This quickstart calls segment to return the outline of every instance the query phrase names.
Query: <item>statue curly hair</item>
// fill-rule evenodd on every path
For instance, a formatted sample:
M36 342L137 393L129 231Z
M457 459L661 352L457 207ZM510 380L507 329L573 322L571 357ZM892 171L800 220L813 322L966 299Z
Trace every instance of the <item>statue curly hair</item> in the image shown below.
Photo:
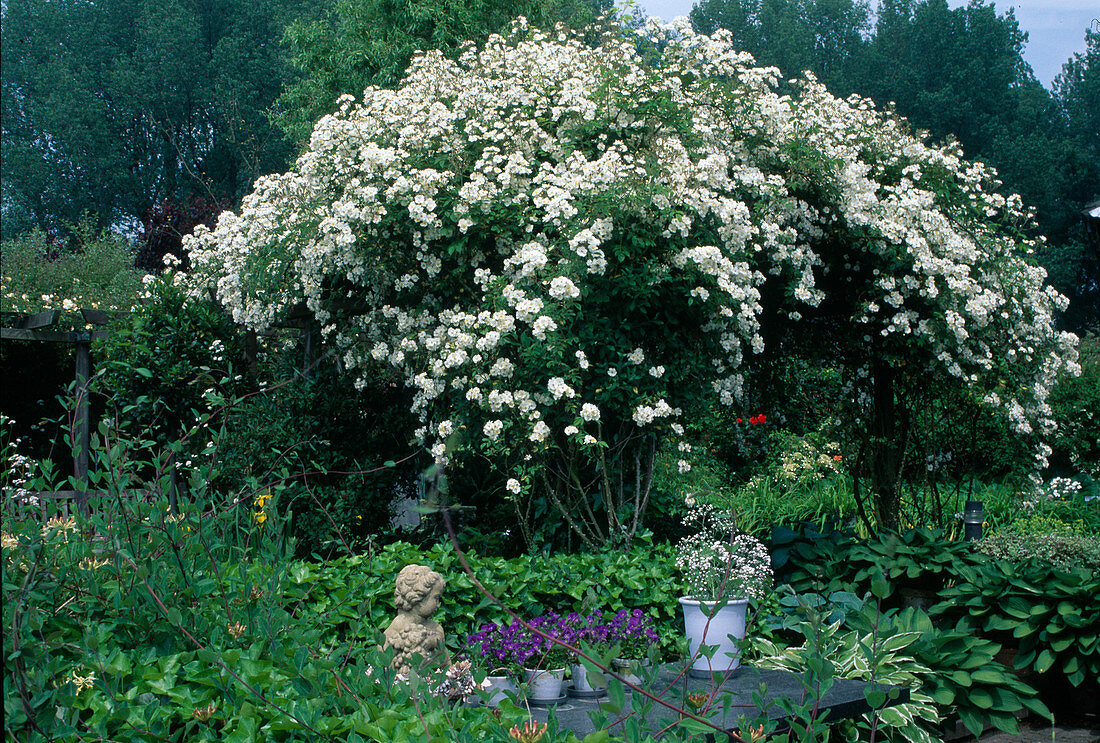
M445 584L442 575L423 565L409 565L402 569L396 580L394 595L394 601L396 608L400 611L412 611L426 599L437 587L442 588Z

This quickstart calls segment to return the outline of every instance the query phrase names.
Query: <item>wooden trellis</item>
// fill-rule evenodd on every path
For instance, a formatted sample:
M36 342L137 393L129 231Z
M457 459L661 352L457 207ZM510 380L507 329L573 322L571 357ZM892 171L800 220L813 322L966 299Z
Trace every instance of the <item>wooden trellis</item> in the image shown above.
M75 348L75 368L74 372L76 399L73 439L73 474L79 489L72 491L61 491L51 494L44 493L39 495L61 499L71 498L82 511L88 511L88 481L91 407L88 386L90 375L90 349L92 341L106 336L106 331L101 329L88 329L71 331L51 329L58 319L59 313L56 309L25 316L12 316L12 327L0 327L0 339L70 344ZM92 309L80 309L85 326L103 326L109 322L110 316L104 311ZM7 326L8 317L4 317Z
M79 309L86 329L80 330L60 330L51 328L57 323L60 313L56 309L29 315L4 313L0 339L68 344L74 346L75 356L74 374L76 401L73 434L73 471L78 490L40 491L33 493L44 518L48 510L46 503L57 503L56 510L67 516L70 501L85 514L89 509L89 496L104 493L88 491L88 481L91 426L91 410L89 384L91 373L90 349L92 341L107 337L108 331L102 328L110 322L112 314L97 309ZM281 329L295 330L302 334L303 345L302 374L307 376L315 360L312 314L303 307L295 307ZM250 330L245 333L244 342L245 362L250 372L256 374L259 336L275 335L276 330L258 334ZM177 473L173 467L170 474L169 506L175 512L177 492Z

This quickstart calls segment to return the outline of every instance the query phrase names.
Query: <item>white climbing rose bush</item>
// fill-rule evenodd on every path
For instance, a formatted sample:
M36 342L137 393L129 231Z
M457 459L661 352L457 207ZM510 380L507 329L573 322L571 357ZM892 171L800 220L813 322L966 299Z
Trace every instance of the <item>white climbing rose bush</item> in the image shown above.
M979 389L1024 432L1048 428L1047 392L1056 375L1075 368L1074 337L1054 329L1054 314L1065 302L1022 255L1033 247L1022 235L1029 219L1018 198L997 195L991 171L908 135L905 123L876 112L866 100L837 100L811 79L800 81L793 97L779 93L776 69L760 69L723 34L697 36L684 21L663 28L654 21L640 34L612 30L595 49L570 35L530 30L521 18L508 38L496 37L452 62L434 51L417 56L397 90L367 88L361 104L345 95L337 112L318 121L307 149L289 172L260 178L238 213L223 213L213 231L201 227L188 240L195 292L213 289L239 322L263 329L293 305L305 302L350 370L365 376L379 364L393 365L415 392L412 405L424 424L416 434L440 461L463 445L507 456L507 492L515 497L545 485L574 516L591 507L588 491L608 489L586 475L614 471L606 457L627 461L662 436L682 437L683 408L701 394L731 405L740 394L744 360L763 349L761 288L767 282L782 283L790 318L815 309L826 297L818 285L844 285L850 320L892 352ZM643 509L649 481L638 478L632 508ZM632 527L613 512L601 536ZM576 501L563 494L576 479Z

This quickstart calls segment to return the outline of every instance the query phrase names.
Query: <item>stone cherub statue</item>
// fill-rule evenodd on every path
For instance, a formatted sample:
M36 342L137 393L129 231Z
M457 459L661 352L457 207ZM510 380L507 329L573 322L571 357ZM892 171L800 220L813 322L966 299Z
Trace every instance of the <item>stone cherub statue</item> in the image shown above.
M446 662L445 636L441 625L430 617L438 610L445 582L440 574L423 565L409 565L401 570L396 581L394 598L398 614L385 631L385 648L392 647L395 652L391 666L401 674L409 675L413 655L419 655L427 661Z

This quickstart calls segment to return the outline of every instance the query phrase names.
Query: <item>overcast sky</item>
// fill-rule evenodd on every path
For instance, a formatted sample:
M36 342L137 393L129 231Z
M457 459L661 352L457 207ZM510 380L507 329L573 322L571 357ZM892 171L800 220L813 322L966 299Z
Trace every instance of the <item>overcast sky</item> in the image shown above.
M1000 14L1015 7L1015 15L1022 29L1028 33L1028 42L1024 50L1024 57L1030 64L1039 80L1049 88L1054 77L1060 73L1062 64L1074 53L1085 53L1085 29L1091 24L1100 30L1100 2L1096 0L1014 0L1014 2L998 2L994 4ZM694 4L693 0L639 0L638 4L646 9L648 13L669 20L680 15L687 15ZM952 8L966 5L966 0L947 0ZM872 8L878 3L871 0Z

